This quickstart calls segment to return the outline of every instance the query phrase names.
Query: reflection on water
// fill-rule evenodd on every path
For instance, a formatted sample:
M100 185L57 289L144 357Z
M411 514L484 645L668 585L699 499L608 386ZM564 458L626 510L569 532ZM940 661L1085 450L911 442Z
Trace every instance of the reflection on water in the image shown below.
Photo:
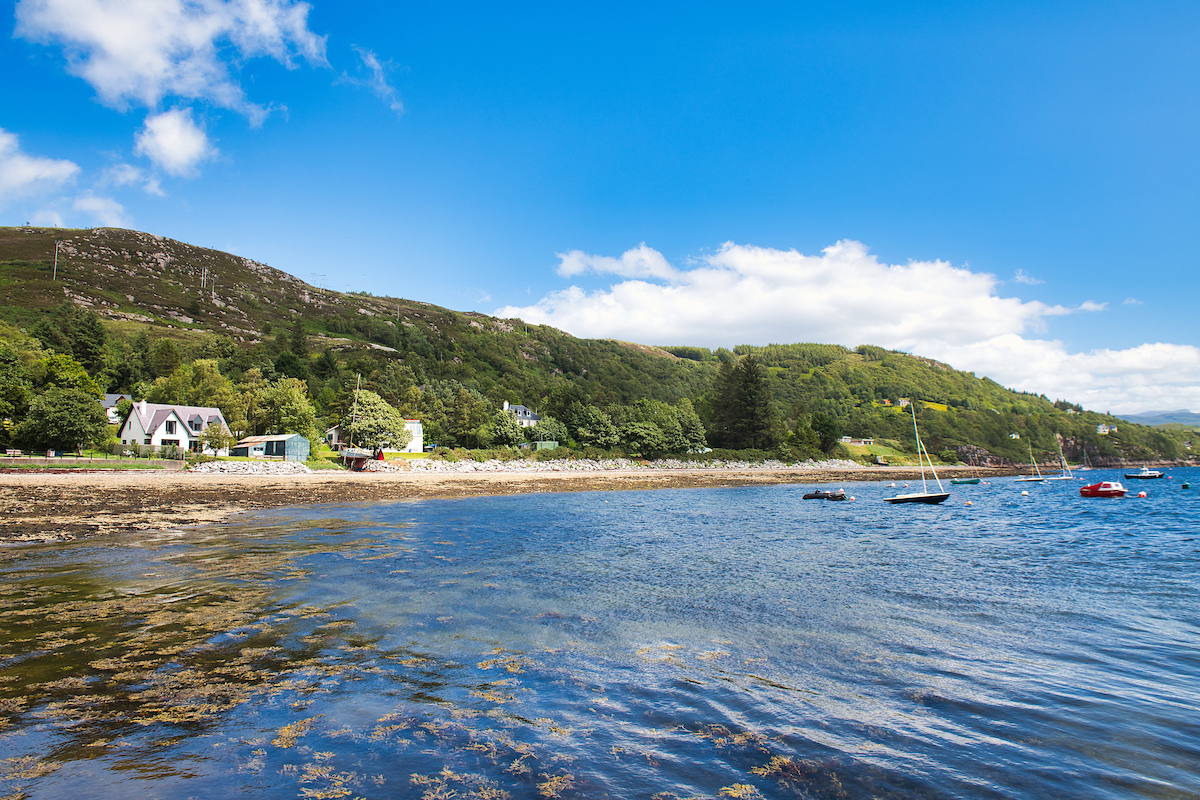
M1200 498L1163 485L1147 501L1082 501L1075 485L1039 487L1023 498L1009 481L962 490L945 508L886 507L881 484L851 487L856 503L804 502L805 487L582 494L292 510L242 524L8 550L0 559L0 797L202 796L468 798L617 798L1200 797L1200 713L1196 522Z

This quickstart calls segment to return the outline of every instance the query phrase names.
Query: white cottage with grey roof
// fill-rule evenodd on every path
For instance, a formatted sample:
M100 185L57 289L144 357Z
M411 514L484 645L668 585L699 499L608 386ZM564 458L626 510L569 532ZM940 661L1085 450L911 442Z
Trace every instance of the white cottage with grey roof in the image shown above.
M122 425L120 435L122 445L138 445L162 447L173 446L188 450L199 451L202 447L200 440L202 433L211 425L219 425L228 430L228 426L219 408L158 404L141 401L135 403ZM221 450L217 455L228 455L228 450Z

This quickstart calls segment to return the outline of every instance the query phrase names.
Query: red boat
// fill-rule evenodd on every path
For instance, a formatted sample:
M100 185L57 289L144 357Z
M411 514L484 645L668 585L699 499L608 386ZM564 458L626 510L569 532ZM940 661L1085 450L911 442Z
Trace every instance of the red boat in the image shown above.
M1102 481L1097 483L1081 487L1080 492L1081 496L1086 497L1123 497L1127 492L1126 488L1119 482L1115 481Z

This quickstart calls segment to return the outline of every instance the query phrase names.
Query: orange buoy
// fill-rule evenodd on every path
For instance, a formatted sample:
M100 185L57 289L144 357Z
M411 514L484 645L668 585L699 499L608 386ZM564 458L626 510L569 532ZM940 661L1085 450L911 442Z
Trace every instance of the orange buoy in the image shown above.
M1145 491L1141 491L1137 494L1139 498L1145 498L1147 497L1147 493Z

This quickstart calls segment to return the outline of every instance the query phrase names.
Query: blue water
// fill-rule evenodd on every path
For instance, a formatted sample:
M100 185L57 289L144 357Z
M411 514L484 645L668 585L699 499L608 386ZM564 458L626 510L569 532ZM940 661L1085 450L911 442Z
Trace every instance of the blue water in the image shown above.
M11 549L0 555L0 791L39 798L138 797L605 798L1200 798L1200 491L1197 470L1174 470L1170 481L1125 482L1148 498L1082 499L1076 482L958 486L945 506L889 506L881 499L898 491L878 482L844 486L855 502L803 501L810 486L568 494L286 509L221 526ZM1099 470L1088 481L1120 476Z

